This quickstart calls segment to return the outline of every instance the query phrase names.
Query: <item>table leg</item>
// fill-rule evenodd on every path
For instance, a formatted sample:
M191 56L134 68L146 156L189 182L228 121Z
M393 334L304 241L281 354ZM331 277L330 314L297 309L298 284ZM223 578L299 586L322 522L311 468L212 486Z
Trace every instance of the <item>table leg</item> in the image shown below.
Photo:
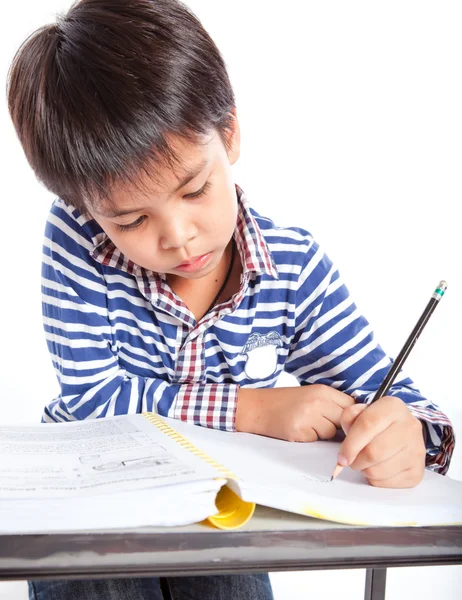
M162 592L162 596L164 600L172 600L172 596L171 595L169 586L167 581L165 577L161 577L159 578L161 591Z
M365 593L364 600L385 600L386 577L387 569L385 568L368 568L366 571Z

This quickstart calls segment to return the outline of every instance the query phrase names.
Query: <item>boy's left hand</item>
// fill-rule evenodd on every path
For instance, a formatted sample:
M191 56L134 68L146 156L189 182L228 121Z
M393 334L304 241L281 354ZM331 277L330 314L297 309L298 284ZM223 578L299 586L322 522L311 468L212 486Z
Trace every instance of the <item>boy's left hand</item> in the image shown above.
M411 414L405 403L396 397L387 396L378 400L371 405L357 404L343 409L341 424L346 436L339 449L339 464L347 465L362 472L370 484L377 487L398 488L407 488L416 486L422 479L424 474L426 450L421 422ZM341 462L341 457L345 458L347 462Z

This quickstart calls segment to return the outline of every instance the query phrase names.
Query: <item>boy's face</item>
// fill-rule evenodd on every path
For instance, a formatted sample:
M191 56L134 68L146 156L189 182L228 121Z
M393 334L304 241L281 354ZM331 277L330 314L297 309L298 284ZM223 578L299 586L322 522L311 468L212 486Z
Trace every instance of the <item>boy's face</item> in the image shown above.
M90 213L119 250L129 259L140 266L155 272L188 279L199 279L211 273L218 265L235 229L237 214L237 197L230 166L238 160L240 148L239 125L235 117L235 127L231 140L231 148L228 154L218 134L214 131L207 137L205 145L193 145L178 139L170 141L180 160L179 173L173 173L171 169L156 167L156 183L144 172L141 177L147 193L119 188L115 189L111 197L111 206L101 205ZM183 183L184 178L194 175L190 181Z

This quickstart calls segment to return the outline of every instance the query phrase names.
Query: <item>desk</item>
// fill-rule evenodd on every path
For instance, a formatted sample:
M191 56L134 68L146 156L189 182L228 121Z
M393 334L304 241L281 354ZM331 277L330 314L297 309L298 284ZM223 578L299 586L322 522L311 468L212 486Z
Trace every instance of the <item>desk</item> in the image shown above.
M245 528L231 532L221 531L200 525L170 528L147 528L86 534L22 535L0 536L0 580L52 578L85 578L214 574L285 570L302 570L366 568L366 600L382 600L385 595L386 568L400 566L446 565L462 564L462 526L388 528L350 526L313 519L258 506L254 516Z

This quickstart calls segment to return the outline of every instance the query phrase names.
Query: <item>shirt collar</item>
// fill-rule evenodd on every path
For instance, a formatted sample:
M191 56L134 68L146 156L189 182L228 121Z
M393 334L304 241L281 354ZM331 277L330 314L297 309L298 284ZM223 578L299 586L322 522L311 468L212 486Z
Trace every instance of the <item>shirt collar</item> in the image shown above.
M235 183L238 205L238 214L234 236L243 267L243 277L249 277L251 273L266 274L273 278L278 279L277 269L266 241L255 218L252 213L246 197L242 189ZM116 247L107 235L102 232L95 240L95 246L90 252L92 258L103 265L113 267L134 275L144 284L156 282L158 289L161 285L161 281L166 281L166 274L156 273L140 267L124 256Z

